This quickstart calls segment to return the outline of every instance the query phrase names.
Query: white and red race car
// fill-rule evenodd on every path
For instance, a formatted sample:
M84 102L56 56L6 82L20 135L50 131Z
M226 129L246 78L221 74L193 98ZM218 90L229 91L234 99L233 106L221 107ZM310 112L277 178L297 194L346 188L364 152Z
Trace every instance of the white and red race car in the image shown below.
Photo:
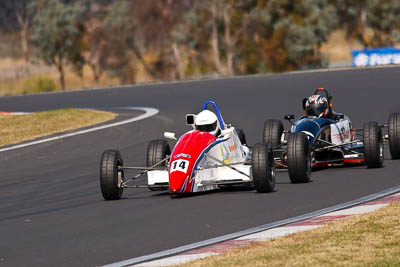
M246 188L253 185L257 192L273 192L275 185L275 170L272 151L269 145L264 143L258 143L252 147L251 151L246 144L245 137L243 132L224 122L218 107L214 101L206 101L201 110L206 110L210 105L214 108L218 121L218 125L220 134L216 136L204 131L196 130L194 126L196 115L190 114L186 115L186 123L194 128L186 133L177 140L174 133L164 132L164 138L177 141L172 153L167 140L153 140L149 143L147 151L147 167L130 167L124 166L122 156L118 150L107 150L103 152L100 169L100 184L102 194L105 200L116 200L121 198L124 188L140 188L147 187L152 190L167 190L174 195L207 191L229 186L242 186ZM147 173L147 185L128 184ZM133 177L126 179L124 174L128 171L141 171Z

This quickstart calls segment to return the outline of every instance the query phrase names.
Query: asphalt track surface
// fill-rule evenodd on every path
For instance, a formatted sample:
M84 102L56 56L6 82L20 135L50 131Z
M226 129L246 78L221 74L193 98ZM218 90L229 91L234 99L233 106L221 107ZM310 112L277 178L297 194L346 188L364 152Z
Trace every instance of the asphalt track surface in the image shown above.
M153 192L146 189L126 190L121 201L103 201L100 191L98 178L100 157L103 150L113 148L120 150L124 158L125 165L144 166L147 144L152 139L162 138L163 131L173 131L179 135L189 129L184 122L185 113L198 113L204 101L211 99L218 103L225 121L245 130L248 143L253 144L261 141L264 120L270 118L282 118L284 114L302 115L302 98L310 95L318 87L324 87L334 95L334 110L348 114L356 128L361 128L364 122L371 121L386 123L390 112L400 111L400 67L380 68L287 74L140 86L0 98L0 110L15 111L34 111L68 107L108 108L134 106L158 108L160 112L153 117L129 124L42 144L0 153L0 266L93 266L111 263L172 248L299 215L348 201L392 187L400 184L400 161L392 161L386 148L385 165L382 169L368 169L361 167L328 169L312 173L313 182L306 184L290 184L287 173L278 173L276 192L261 195L253 191L228 191L197 195L192 197L172 199L165 193ZM122 112L122 116L136 115Z

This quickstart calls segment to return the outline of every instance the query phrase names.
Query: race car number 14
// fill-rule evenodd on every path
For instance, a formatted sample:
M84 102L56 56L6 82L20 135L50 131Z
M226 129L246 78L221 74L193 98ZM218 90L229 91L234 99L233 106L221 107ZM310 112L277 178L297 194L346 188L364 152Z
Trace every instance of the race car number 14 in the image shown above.
M180 171L186 173L189 166L189 161L187 160L182 159L178 159L178 160L173 161L171 165L170 166L170 173L171 173L175 171Z

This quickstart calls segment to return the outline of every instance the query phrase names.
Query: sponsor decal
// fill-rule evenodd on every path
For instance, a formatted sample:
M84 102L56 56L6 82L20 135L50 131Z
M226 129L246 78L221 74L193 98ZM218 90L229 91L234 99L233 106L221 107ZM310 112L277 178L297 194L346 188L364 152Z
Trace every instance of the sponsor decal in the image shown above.
M229 150L229 152L231 152L237 149L238 145L236 144L232 146L228 146Z
M350 139L350 133L347 131L346 131L345 127L341 127L340 132L332 135L334 136L332 137L339 139Z
M220 145L220 149L222 158L224 163L226 164L230 164L229 155L230 154L225 154L224 147L223 145Z
M191 156L187 154L183 153L182 153L175 155L174 158L182 157L191 158Z
M393 64L400 64L400 49L391 47L384 48L367 49L361 50L352 50L352 58L353 56L352 62L353 66L359 67L368 66L382 65Z
M170 164L170 171L168 172L172 173L176 171L179 171L185 173L187 172L189 165L189 160L179 159L174 161Z
M338 145L346 143L350 141L351 139L351 135L349 121L345 120L343 120L331 125L330 124L331 130L331 135L332 143L336 145Z

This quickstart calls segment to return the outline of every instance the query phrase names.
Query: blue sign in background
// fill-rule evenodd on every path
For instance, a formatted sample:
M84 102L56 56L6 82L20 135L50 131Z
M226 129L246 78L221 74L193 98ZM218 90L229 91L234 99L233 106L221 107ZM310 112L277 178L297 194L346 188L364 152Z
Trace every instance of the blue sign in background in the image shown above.
M352 50L352 62L353 66L357 67L366 66L385 65L392 64L400 64L400 49L391 47L385 48L370 49L358 50Z

